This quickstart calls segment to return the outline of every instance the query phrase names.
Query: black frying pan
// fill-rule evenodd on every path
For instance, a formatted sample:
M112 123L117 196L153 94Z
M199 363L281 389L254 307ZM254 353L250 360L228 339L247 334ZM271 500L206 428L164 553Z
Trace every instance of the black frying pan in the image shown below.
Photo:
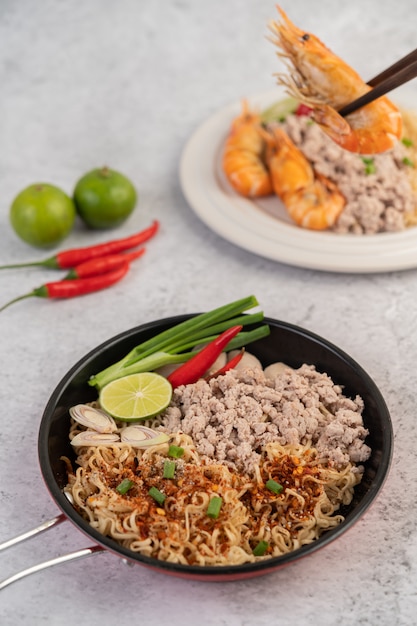
M324 339L310 332L290 324L266 318L271 330L270 336L251 344L247 349L257 356L264 366L277 361L282 361L296 368L304 363L314 364L318 370L329 374L334 382L343 386L345 395L352 397L359 395L363 398L365 406L363 416L365 426L371 431L366 443L372 448L371 458L366 462L362 483L356 487L353 502L341 512L345 515L345 521L337 527L327 532L315 542L287 554L259 562L228 566L191 566L165 562L135 553L97 532L75 510L62 492L67 480L65 466L61 459L63 455L74 459L74 452L69 442L69 407L96 399L96 391L87 384L89 377L120 359L136 345L165 329L192 316L188 315L160 320L131 329L107 341L82 358L64 377L56 388L48 402L42 418L38 441L40 466L46 484L54 500L63 513L50 523L68 519L94 542L95 546L69 556L68 560L106 549L125 559L174 576L207 581L237 580L266 574L313 553L336 539L345 532L365 513L380 491L388 472L392 455L393 440L391 419L383 397L375 384L365 371L348 355ZM47 563L40 568L62 561L58 559Z

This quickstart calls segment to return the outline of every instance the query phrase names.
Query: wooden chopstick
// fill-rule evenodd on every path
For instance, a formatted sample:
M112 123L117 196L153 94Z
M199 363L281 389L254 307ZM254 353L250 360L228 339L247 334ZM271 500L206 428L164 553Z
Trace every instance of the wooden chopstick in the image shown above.
M345 116L368 104L376 99L411 80L417 76L417 52L416 50L411 53L377 76L372 79L373 87L371 90L338 111L341 116Z
M374 87L397 72L397 71L401 70L409 65L414 61L417 60L417 48L411 52L377 75L367 82L368 85Z

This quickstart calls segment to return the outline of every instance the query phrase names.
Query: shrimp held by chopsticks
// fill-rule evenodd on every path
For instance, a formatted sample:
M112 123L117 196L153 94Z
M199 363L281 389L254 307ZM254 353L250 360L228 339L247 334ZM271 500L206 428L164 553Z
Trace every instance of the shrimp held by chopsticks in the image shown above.
M326 177L315 171L304 155L295 145L283 129L275 125L268 131L263 131L267 145L267 163L271 174L274 190L285 206L289 215L299 226L314 230L324 230L335 224L346 203L345 199L335 184Z
M381 153L392 148L401 135L402 123L400 112L388 98L383 96L343 118L337 111L371 89L353 69L331 51L313 34L305 32L294 25L281 8L277 6L281 18L280 22L270 21L270 28L274 36L270 39L281 51L277 54L291 64L290 75L278 74L278 83L284 85L292 96L312 108L311 116L336 143L348 151L364 154Z
M259 197L269 195L273 193L271 178L264 161L265 141L260 131L261 127L261 122L258 114L249 110L247 102L243 100L243 109L241 114L233 120L229 134L225 144L223 156L223 169L230 183L237 192L246 197Z

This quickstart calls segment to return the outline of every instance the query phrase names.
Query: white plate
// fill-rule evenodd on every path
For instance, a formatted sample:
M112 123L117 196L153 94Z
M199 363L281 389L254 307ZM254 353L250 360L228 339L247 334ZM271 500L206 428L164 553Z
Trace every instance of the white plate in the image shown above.
M241 111L241 102L236 102L219 111L203 123L193 134L185 146L180 163L180 181L184 195L194 211L207 226L233 244L264 257L295 266L337 272L367 273L409 269L417 266L417 226L397 233L384 233L364 236L340 235L329 232L320 232L301 229L291 223L282 204L276 197L272 197L253 201L240 196L232 190L222 172L220 156L232 119ZM251 105L262 109L286 95L277 88L273 91L248 98ZM411 108L410 97L400 99L403 105ZM417 96L412 99L417 103Z

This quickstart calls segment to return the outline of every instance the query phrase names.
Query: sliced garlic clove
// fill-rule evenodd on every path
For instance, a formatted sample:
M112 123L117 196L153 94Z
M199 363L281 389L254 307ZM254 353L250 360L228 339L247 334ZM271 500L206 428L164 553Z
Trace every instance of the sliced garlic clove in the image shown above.
M118 434L103 433L99 433L95 431L87 430L81 432L74 436L70 444L76 447L81 446L106 446L110 446L120 441Z
M239 362L234 368L235 370L239 371L246 369L263 369L261 363L258 358L246 351L245 352L242 358ZM228 360L231 360L235 356L240 353L240 350L233 350L228 353Z
M89 405L83 404L79 404L70 408L69 412L72 418L80 424L88 428L90 428L100 433L112 433L117 431L117 427L113 418L106 413Z
M273 380L282 374L285 370L292 369L286 364L282 362L278 362L271 364L265 368L264 373L265 377L271 380Z
M125 428L121 431L121 442L126 443L137 448L144 448L158 444L165 443L169 440L169 436L164 433L153 430L144 426L136 425L132 425Z
M226 365L227 359L226 353L222 352L217 358L210 368L209 368L205 374L205 375L209 375L215 373Z

